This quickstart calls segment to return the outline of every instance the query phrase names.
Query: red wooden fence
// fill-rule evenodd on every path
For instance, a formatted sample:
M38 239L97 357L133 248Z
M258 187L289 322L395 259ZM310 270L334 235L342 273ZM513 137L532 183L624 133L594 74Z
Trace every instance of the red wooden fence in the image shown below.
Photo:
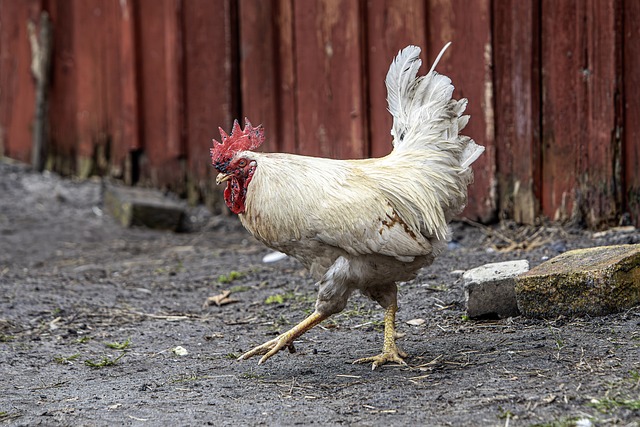
M30 160L35 94L26 22L37 22L43 10L52 15L54 48L49 100L47 166L62 173L79 175L108 174L133 184L170 188L193 199L219 203L219 192L213 184L214 170L209 166L208 149L219 125L229 129L233 118L249 117L254 123L264 123L268 138L265 149L344 158L379 156L389 152L391 119L386 110L384 77L394 54L409 43L423 46L425 63L430 63L448 40L454 42L437 69L453 78L457 96L469 98L470 123L465 131L488 149L475 166L476 178L465 215L485 221L506 217L531 224L541 215L562 220L572 218L594 226L614 223L628 213L636 225L640 223L640 17L639 2L616 0L448 0L97 0L0 0L0 154L25 161Z

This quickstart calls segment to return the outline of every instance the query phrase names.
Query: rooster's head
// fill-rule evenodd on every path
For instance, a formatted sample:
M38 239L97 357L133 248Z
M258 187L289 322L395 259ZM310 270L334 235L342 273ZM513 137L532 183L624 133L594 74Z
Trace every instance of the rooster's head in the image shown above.
M264 131L262 126L253 127L245 117L246 126L242 130L237 120L234 121L233 127L230 135L227 135L223 129L219 128L221 136L221 143L213 139L214 146L210 150L213 165L220 173L215 180L217 184L227 181L227 186L224 192L225 203L234 213L239 214L245 212L245 201L247 188L256 168L256 162L247 157L250 153L246 153L257 148L264 142Z

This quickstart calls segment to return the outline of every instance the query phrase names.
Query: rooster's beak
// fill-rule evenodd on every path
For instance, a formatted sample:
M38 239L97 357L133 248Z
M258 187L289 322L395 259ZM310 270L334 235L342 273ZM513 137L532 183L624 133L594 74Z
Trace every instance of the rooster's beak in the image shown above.
M216 184L218 185L224 182L229 180L232 176L232 174L219 173L216 178Z

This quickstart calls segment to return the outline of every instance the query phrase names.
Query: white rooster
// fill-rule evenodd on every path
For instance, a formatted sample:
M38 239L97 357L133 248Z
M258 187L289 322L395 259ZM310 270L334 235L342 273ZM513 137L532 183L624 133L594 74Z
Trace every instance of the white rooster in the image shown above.
M287 154L253 152L265 140L262 126L254 127L247 121L243 130L236 121L229 136L220 128L222 143L215 141L211 153L213 166L220 172L216 183L227 182L224 196L226 203L250 232L267 246L297 258L319 282L319 291L314 312L290 330L242 355L239 360L262 354L260 364L282 349L291 346L298 337L330 316L343 310L350 295L356 290L376 301L385 309L383 351L378 355L357 360L353 363L373 363L373 369L387 362L404 363L405 353L396 345L395 318L397 307L397 283L413 279L419 269L430 264L446 245L449 221L464 208L467 198L467 188L473 179L471 165L485 150L468 137L459 134L470 118L463 114L468 100L452 100L453 86L449 78L433 70L449 44L441 52L427 75L418 77L420 47L409 46L400 51L391 65L386 78L389 110L393 116L393 151L385 157L359 160L338 160Z

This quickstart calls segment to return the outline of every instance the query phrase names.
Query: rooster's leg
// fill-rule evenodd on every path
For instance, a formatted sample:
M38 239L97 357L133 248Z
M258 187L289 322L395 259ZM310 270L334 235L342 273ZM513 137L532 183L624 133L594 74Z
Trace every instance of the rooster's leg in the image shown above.
M283 348L292 346L293 341L312 328L316 325L320 323L329 316L316 311L301 322L288 331L269 341L261 345L256 347L240 356L237 360L242 360L247 359L256 355L264 355L257 364L261 364L264 362Z
M402 365L406 365L406 362L402 359L408 355L398 347L396 343L395 317L397 309L397 305L394 303L389 306L385 311L384 322L384 341L382 353L378 355L359 359L352 363L368 363L372 362L372 368L373 370L382 365L390 362L394 362Z

